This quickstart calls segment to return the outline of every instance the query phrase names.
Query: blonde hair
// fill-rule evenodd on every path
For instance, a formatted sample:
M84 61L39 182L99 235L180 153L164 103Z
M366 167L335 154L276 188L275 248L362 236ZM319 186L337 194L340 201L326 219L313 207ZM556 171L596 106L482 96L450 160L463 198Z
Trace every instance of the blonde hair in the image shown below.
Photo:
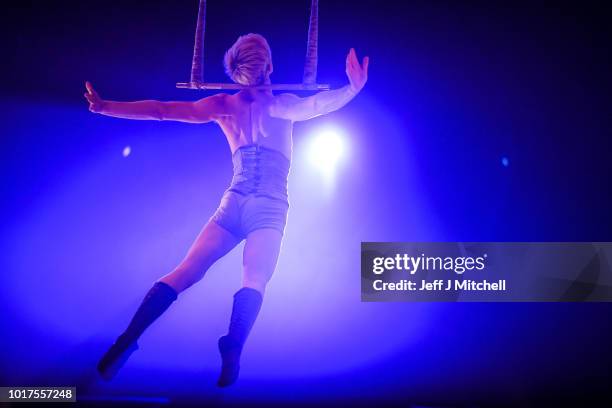
M266 74L270 73L271 63L271 50L265 38L258 34L250 33L239 37L236 41L226 52L224 58L225 73L236 83L247 86L260 85L264 82Z

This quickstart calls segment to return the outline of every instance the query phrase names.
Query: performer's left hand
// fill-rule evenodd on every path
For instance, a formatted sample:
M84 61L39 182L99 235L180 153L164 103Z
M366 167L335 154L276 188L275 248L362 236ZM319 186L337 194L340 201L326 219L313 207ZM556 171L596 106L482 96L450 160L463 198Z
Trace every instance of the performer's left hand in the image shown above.
M350 84L352 90L357 93L362 89L367 81L369 60L369 57L367 56L363 58L363 62L364 63L360 64L355 51L354 48L351 48L347 56L346 61L346 73L348 77Z
M92 85L88 80L85 84L87 92L84 95L89 103L89 110L92 112L98 113L102 111L104 106L104 101L98 94L94 89Z

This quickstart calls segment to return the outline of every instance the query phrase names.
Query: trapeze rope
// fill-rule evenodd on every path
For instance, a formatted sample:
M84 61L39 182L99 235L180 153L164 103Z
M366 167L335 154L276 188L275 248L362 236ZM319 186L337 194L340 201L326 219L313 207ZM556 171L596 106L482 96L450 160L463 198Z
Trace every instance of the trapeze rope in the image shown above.
M318 0L312 0L310 14L306 57L304 69L303 82L305 84L316 84L318 55Z
M318 0L311 0L311 4L306 53L303 78L302 84L276 84L256 86L255 88L267 88L275 90L322 90L329 89L329 85L316 83L318 57ZM199 4L194 47L190 79L190 83L176 83L177 88L200 89L243 89L245 86L233 83L204 83L204 43L206 26L206 0L199 0Z
M200 0L199 5L196 29L194 47L190 80L193 83L199 83L203 82L203 48L205 32L206 12L206 0Z

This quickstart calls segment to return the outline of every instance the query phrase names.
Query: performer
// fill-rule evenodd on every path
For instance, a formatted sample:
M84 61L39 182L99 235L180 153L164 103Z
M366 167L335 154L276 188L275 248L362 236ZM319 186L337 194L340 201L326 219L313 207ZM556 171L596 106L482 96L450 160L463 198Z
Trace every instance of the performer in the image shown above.
M126 329L99 361L97 368L104 379L112 379L132 352L138 348L137 341L146 328L156 320L176 299L179 294L200 280L212 265L244 239L242 288L235 293L228 333L217 341L223 364L217 385L224 387L234 383L238 377L240 356L246 340L259 312L267 284L275 270L287 217L288 207L287 183L292 151L292 131L294 122L305 120L340 109L357 95L366 83L369 59L365 57L361 65L353 48L346 57L346 73L350 84L338 89L322 92L303 98L290 94L274 95L270 89L249 87L270 84L270 75L273 70L270 48L265 38L257 34L248 34L240 37L225 54L224 63L226 72L234 82L247 87L234 94L217 94L192 102L165 102L150 100L123 102L102 100L90 83L86 81L87 97L90 111L114 117L142 120L169 120L193 123L215 122L220 126L228 141L232 154L234 173L231 184L224 194L218 208L200 232L184 258L172 271L158 280L148 292Z

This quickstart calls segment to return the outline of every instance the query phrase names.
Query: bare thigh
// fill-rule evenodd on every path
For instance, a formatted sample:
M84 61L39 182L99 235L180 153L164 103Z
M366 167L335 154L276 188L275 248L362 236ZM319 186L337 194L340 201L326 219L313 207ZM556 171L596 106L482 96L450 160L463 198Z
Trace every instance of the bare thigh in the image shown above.
M231 233L213 221L208 221L199 234L188 251L186 256L174 270L159 280L174 288L177 292L181 292L202 279L208 269L219 259L225 255L241 241Z
M263 295L266 286L272 276L275 269L280 251L283 236L280 231L270 228L263 228L255 230L248 234L244 248L243 257L243 286L252 288L260 291Z

